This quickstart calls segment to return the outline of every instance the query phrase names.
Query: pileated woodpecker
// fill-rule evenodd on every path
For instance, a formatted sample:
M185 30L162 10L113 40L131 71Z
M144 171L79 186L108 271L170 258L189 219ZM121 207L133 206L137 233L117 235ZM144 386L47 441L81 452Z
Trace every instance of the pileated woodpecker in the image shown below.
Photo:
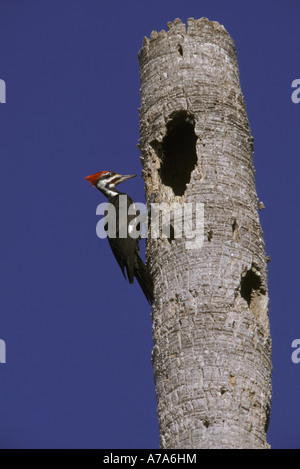
M85 177L89 182L107 197L109 203L114 205L116 213L116 237L110 237L108 233L108 240L113 253L120 267L126 280L126 273L129 283L133 283L135 276L147 299L150 303L154 300L153 293L153 284L147 267L141 259L139 249L139 238L132 238L129 234L129 224L136 216L128 214L128 209L134 202L128 195L120 192L116 189L116 185L137 175L121 175L111 171L102 171L89 176ZM127 197L127 217L119 217L120 204L119 198L120 195ZM125 226L121 226L122 220L127 220L127 225L126 230L127 236L120 238L119 234Z

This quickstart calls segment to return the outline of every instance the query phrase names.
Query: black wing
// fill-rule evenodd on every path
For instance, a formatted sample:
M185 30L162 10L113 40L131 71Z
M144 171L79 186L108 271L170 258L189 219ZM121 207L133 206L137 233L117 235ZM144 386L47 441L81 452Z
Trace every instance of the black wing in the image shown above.
M128 208L133 204L133 200L125 194L121 194L109 198L108 202L113 204L116 210L117 215L121 209L121 215L117 221L116 219L116 237L114 238L108 236L108 240L113 253L120 267L125 278L127 277L130 283L133 283L134 279L134 262L136 250L138 247L139 239L135 239L130 236L128 232L128 226L131 220L135 219L135 215L128 215ZM124 214L124 207L120 207L120 201L119 196L127 196L127 218ZM125 235L125 237L119 237Z

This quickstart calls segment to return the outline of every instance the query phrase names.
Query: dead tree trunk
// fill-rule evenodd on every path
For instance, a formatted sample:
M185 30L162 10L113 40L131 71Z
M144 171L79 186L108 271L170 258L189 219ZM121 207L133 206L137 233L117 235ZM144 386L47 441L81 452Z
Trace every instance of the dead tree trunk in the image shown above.
M147 202L190 204L202 203L204 207L204 242L202 247L188 250L184 234L179 238L171 234L168 238L147 239L147 258L155 286L155 302L152 310L154 347L152 356L157 397L161 448L267 448L266 433L269 417L271 394L271 347L268 314L267 269L264 241L257 210L258 206L253 165L253 143L240 84L234 43L222 25L203 18L199 20L189 19L187 27L178 19L168 25L169 31L152 32L150 40L146 37L139 55L141 84L140 143ZM202 227L198 226L200 240Z

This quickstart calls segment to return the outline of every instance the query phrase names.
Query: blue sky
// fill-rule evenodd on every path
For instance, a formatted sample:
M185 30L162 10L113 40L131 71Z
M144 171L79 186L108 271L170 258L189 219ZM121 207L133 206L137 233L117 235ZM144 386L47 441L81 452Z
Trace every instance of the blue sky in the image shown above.
M104 198L83 179L87 174L106 169L126 174L137 173L139 177L124 183L123 189L137 201L144 202L143 183L137 146L139 135L139 70L137 56L144 37L167 27L167 22L179 17L185 22L189 17L199 18L204 16L222 23L235 41L240 71L241 84L255 146L254 158L258 196L267 208L260 213L268 254L272 260L269 266L270 319L273 344L273 401L268 439L273 448L300 448L298 421L300 413L299 390L300 366L291 362L292 341L300 337L299 300L299 241L300 104L291 102L292 81L300 77L299 42L300 3L296 0L250 1L226 0L147 1L48 0L0 0L0 79L5 80L7 89L6 104L0 104L1 192L1 261L0 338L6 341L7 363L0 365L0 448L159 448L159 443L154 384L150 357L152 346L150 309L138 286L125 282L106 241L96 237L96 207Z

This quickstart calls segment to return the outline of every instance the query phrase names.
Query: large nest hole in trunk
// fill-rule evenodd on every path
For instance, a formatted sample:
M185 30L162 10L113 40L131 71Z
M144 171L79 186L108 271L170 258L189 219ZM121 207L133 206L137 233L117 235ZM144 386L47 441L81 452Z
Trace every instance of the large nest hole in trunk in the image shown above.
M182 196L186 190L186 186L190 181L192 171L197 163L196 145L197 137L194 131L195 123L194 118L185 111L180 111L173 114L171 119L167 126L167 132L162 142L160 156L162 161L160 169L160 175L162 183L167 186L171 187L176 196Z

